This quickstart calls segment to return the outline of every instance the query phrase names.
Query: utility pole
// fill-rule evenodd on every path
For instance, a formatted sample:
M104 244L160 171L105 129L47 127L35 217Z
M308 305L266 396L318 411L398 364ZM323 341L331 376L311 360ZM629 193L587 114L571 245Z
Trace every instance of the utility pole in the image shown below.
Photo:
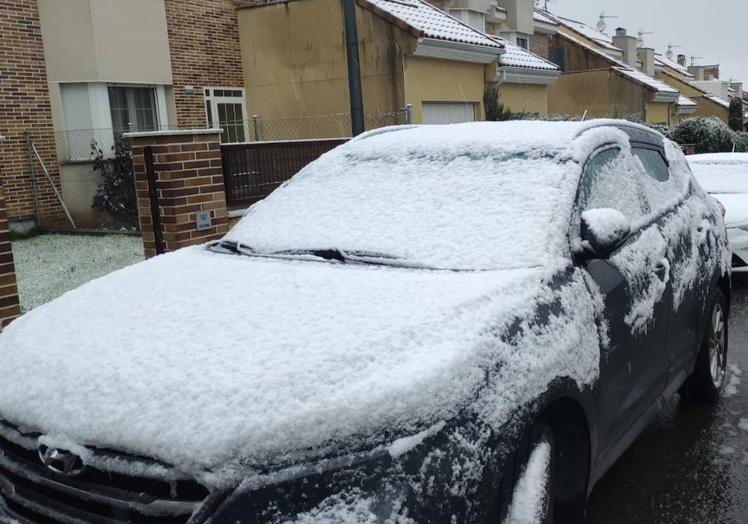
M356 14L356 0L342 0L346 40L346 49L348 70L349 92L351 115L351 125L352 135L356 136L364 132L365 128L360 66Z

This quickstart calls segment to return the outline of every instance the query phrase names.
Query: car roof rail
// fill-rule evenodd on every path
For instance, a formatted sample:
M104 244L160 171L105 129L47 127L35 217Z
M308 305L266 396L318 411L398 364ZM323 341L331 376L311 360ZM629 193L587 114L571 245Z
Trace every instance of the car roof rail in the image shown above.
M367 139L376 136L392 132L401 131L415 128L420 126L412 124L402 124L400 125L393 125L375 129L365 132L352 138L348 143L352 143Z

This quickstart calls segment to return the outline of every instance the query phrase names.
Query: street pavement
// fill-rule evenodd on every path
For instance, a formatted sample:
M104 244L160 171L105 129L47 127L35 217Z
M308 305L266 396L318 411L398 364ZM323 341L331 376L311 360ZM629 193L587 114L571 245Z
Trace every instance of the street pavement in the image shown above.
M734 281L731 317L729 323L729 363L731 370L728 385L717 407L681 402L677 396L669 402L664 411L600 481L591 495L588 504L588 521L593 524L640 523L748 523L748 278Z

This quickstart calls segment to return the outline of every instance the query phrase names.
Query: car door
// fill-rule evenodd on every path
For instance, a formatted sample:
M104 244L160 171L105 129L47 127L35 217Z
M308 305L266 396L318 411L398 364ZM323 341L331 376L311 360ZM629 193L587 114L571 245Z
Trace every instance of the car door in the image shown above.
M669 382L682 375L691 367L699 341L699 327L702 317L704 297L698 297L707 282L702 282L700 249L705 229L703 222L705 218L697 206L689 205L688 199L695 198L689 190L690 184L686 173L681 173L675 165L672 170L663 148L644 143L632 143L632 151L642 164L646 175L643 192L652 213L656 215L663 235L667 242L670 271L669 286L674 300L666 340L666 353L669 363Z
M601 294L604 302L604 322L607 326L609 344L601 350L600 377L597 390L598 430L601 454L606 454L644 414L662 394L668 371L665 344L670 308L670 296L668 292L669 265L667 259L667 244L656 222L648 221L649 209L641 190L642 165L635 160L630 150L613 147L600 150L591 156L585 167L579 188L577 206L578 214L588 209L613 208L623 213L632 222L632 232L628 239L608 257L587 259L583 266Z

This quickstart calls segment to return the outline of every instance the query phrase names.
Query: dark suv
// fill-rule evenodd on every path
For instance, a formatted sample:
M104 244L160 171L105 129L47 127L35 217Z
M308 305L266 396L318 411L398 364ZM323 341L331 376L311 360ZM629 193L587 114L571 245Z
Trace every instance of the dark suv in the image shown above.
M15 320L0 337L0 507L9 517L28 522L155 522L445 522L580 521L589 490L648 424L671 395L717 401L725 376L730 288L730 255L719 207L696 183L678 147L648 128L616 121L578 123L513 122L390 128L365 134L321 157L251 210L221 241L164 255L97 279Z

